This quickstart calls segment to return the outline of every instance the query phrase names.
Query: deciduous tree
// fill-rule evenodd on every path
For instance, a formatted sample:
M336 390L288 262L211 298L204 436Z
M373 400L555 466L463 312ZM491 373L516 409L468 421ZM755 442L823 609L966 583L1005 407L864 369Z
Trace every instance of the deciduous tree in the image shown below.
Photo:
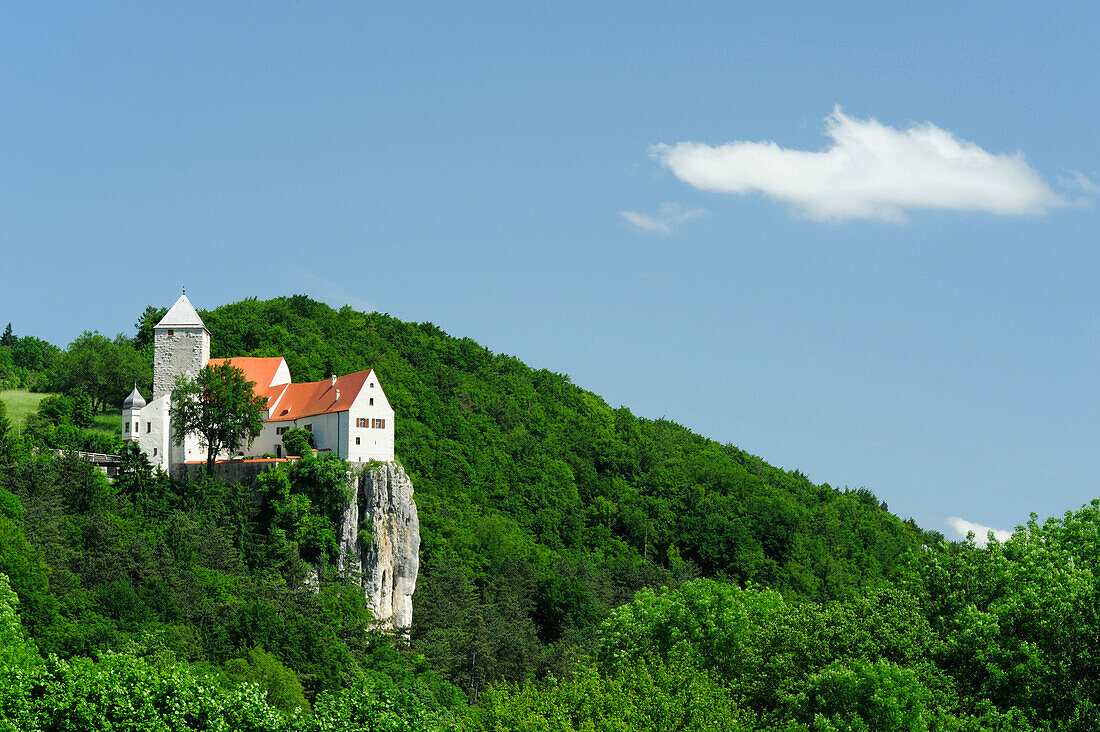
M266 400L253 392L255 383L246 379L243 371L229 363L205 366L193 380L184 375L177 377L171 398L171 410L174 427L173 441L180 446L188 435L196 435L207 451L206 470L210 472L219 452L232 449L244 441L249 446L262 430L263 422L261 414L266 408Z
M4 465L12 461L15 453L14 436L11 426L10 420L7 416L6 404L0 400L0 465Z
M160 308L148 305L134 325L137 332L133 342L134 348L140 351L153 344L155 328L156 324L164 317L167 312L167 308L160 307Z
M62 357L53 363L49 383L50 389L74 396L82 391L92 398L93 411L104 411L118 406L134 383L148 384L151 380L151 365L144 361L128 339L121 335L112 340L98 333L86 331L72 343Z

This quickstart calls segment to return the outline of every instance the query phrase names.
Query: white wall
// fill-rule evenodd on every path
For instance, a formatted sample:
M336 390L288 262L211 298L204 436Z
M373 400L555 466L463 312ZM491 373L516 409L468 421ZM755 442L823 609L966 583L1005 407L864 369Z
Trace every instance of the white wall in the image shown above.
M376 374L372 372L347 414L350 430L347 441L348 451L346 459L352 462L365 462L372 460L390 461L394 459L394 411L390 405ZM371 427L376 419L384 419L386 427L382 428ZM358 427L358 419L365 419L368 427ZM359 445L354 444L357 437L361 440Z
M252 443L251 448L240 444L239 449L249 456L257 456L268 453L285 457L285 450L281 453L276 449L282 445L282 437L276 434L277 428L292 426L291 422L265 422L260 434Z
M246 454L257 455L268 453L280 455L276 448L282 446L282 436L276 434L278 429L286 428L293 429L304 429L309 426L313 435L315 447L319 449L329 449L346 459L345 450L347 431L347 412L321 414L292 420L273 422L266 422L260 435ZM287 456L284 448L282 456Z
M165 395L150 402L140 410L139 429L135 436L138 443L152 464L168 471L171 457L169 442L168 417L170 397Z
M285 360L281 358L279 366L276 371L269 386L288 384L292 381L288 366Z
M346 413L328 413L309 417L304 417L296 420L297 427L305 428L310 425L314 440L314 444L317 449L329 449L345 458L344 452L341 447L341 435L346 436L346 427L342 427L342 416L346 418Z
M169 448L171 452L171 462L175 465L188 462L201 461L205 461L207 457L207 452L205 447L201 445L199 438L195 435L188 435L184 440L182 445L169 444ZM225 459L229 457L228 453L222 453L217 456L220 459Z

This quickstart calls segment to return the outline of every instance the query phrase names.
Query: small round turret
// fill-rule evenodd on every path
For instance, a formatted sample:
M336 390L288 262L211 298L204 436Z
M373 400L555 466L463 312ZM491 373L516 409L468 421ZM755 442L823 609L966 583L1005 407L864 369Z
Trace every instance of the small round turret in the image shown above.
M124 409L140 409L146 406L147 403L138 390L135 383L133 390L124 401L122 407Z

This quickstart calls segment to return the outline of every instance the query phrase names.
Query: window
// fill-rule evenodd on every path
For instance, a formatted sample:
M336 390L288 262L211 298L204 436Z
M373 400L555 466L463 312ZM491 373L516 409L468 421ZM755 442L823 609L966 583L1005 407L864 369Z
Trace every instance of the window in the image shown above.
M369 383L369 388L374 388L375 384L372 382Z
M282 446L280 445L275 445L275 454L277 458L281 458L282 456Z
M167 333L167 337L174 337L174 330L172 329L168 329Z
M304 426L304 429L310 432L312 432L312 424L308 424Z
M151 422L147 422L147 433L150 433L151 431Z
M276 434L277 436L281 436L285 434L289 428L287 427L280 427L276 428Z
M373 428L385 428L385 419L380 419L376 418L371 420Z
M374 405L374 398L372 397L370 398L369 399L369 405L372 406Z
M139 423L134 421L133 426L133 433L138 433L139 429Z
M158 448L154 447L153 454L153 456L157 456L158 450Z
M361 439L360 437L356 437L355 439L355 443L356 445L360 445L361 443Z
M368 420L365 418L356 418L356 428L368 428Z

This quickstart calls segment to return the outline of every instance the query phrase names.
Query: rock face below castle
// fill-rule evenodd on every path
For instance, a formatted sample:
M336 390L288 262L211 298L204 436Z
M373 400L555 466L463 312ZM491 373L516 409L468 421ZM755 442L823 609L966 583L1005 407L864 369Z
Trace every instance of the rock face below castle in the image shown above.
M359 577L372 612L385 628L407 629L412 623L412 596L415 590L419 562L420 530L411 481L400 464L388 461L372 469L364 469L352 483L355 488L355 496L346 509L340 529L340 549L339 570Z

